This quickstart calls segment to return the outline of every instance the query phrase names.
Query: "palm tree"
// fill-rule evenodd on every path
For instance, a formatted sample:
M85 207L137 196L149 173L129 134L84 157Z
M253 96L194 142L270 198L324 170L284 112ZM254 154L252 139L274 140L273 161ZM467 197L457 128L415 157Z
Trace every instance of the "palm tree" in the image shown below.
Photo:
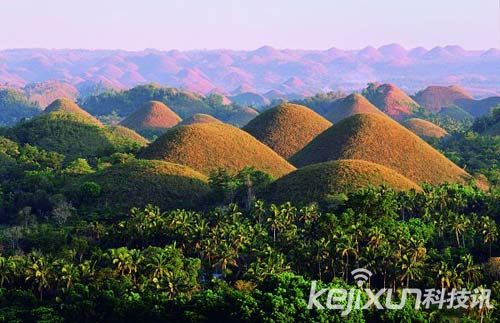
M495 221L487 216L483 216L480 220L481 226L481 233L483 237L483 240L484 244L489 244L489 255L491 258L492 252L492 243L496 241L498 238L498 229Z
M64 263L60 269L60 274L58 278L58 280L62 282L65 286L66 289L70 289L74 284L74 282L78 280L79 276L79 268L72 263Z
M450 287L453 276L452 270L450 270L447 263L443 261L441 261L437 266L436 264L437 277L442 289Z
M402 256L401 261L401 269L403 272L403 274L400 279L402 282L406 279L406 287L409 287L410 280L413 280L421 278L422 271L422 267L423 263L420 261L414 261L414 260L406 254Z
M451 228L455 233L455 235L457 243L457 247L459 248L461 247L460 240L460 236L466 231L468 227L470 222L469 220L465 215L461 214L457 214L451 211L448 211L448 216L449 224ZM465 241L464 243L463 242L465 248Z
M337 245L337 250L341 253L341 257L345 257L344 278L346 280L347 280L349 271L349 266L350 262L349 255L354 255L352 256L357 257L358 253L356 247L356 243L355 243L350 235L344 234L340 239L339 243Z
M32 252L28 258L26 266L25 281L27 282L31 282L38 292L40 296L40 300L43 300L43 292L48 289L49 289L51 285L51 281L53 277L52 266L51 262L42 255L37 252Z
M474 262L473 258L471 254L466 254L460 258L461 262L457 265L457 267L460 271L460 275L464 277L467 284L471 283L478 283L482 276L481 271L482 273L481 268L479 265L475 265Z

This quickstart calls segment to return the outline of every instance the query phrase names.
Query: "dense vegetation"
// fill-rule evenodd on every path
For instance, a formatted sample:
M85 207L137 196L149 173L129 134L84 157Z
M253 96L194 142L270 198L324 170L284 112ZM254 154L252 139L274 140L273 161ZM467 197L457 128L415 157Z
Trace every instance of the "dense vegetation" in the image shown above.
M109 116L115 114L118 119L123 118L131 114L148 101L158 101L163 103L169 107L183 119L191 116L197 113L209 114L221 120L238 125L244 125L249 119L242 123L240 119L245 113L242 107L232 104L224 104L222 96L214 94L203 96L173 88L168 88L153 84L139 86L123 91L118 91L112 90L101 93L95 96L89 96L80 99L79 104L93 115L104 116Z
M352 116L330 127L291 159L307 166L297 169L245 131L212 120L175 127L147 147L148 142L132 130L122 127L106 127L75 105L60 104L43 114L5 131L10 138L0 137L0 322L197 322L201 321L276 322L420 322L442 321L493 322L500 316L499 249L500 194L498 190L500 139L485 132L497 122L498 112L476 121L471 129L462 124L445 139L427 139L468 172L485 174L492 184L488 190L472 186L471 177L409 131L385 115L364 114ZM415 310L411 301L400 311L357 310L342 318L339 311L306 309L313 279L322 287L357 288L366 300L367 294L356 286L351 270L364 267L375 273L364 287L400 289L404 287L458 289L491 288L493 309L471 310L430 308ZM282 135L292 136L289 126L308 130L302 120L282 126ZM265 111L258 119L265 120L281 109Z
M12 125L24 118L28 118L38 114L40 110L37 104L31 102L20 92L16 90L12 89L0 89L0 126Z

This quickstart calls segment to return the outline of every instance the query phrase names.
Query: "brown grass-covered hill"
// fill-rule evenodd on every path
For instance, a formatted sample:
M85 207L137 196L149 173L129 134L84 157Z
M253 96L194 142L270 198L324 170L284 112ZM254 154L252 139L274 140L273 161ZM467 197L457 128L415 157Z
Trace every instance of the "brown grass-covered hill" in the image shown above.
M333 124L312 110L304 106L295 104L283 103L274 108L267 110L248 123L243 129L268 146L280 155L286 159L290 157L306 145L318 135L330 127Z
M382 115L383 113L363 96L360 94L355 93L348 96L344 98L334 101L329 108L326 114L326 118L334 123L338 122L343 119L347 118L353 115L363 113L378 114Z
M224 168L235 173L246 166L252 166L256 169L266 172L276 178L284 175L296 169L275 152L244 131L235 127L225 124L207 123L176 127L170 130L143 150L141 156L146 159L154 159L167 161L188 166L205 174L209 174L210 172L219 168Z
M388 115L395 119L400 120L410 115L412 115L419 106L415 101L399 88L392 84L386 84L372 83L364 90L363 94L370 102Z
M176 125L181 121L180 117L162 102L156 101L148 101L121 122L121 125L139 132L146 131L154 131L160 133L162 133Z
M246 124L260 114L259 113L259 112L252 108L248 107L234 111L225 122L228 123L236 126L241 127L245 126Z
M55 151L63 154L69 159L80 157L86 158L104 156L117 152L135 151L146 145L145 139L132 132L119 128L107 128L99 124L85 116L75 113L59 111L53 111L20 123L8 130L9 136L22 144L29 144L37 146L50 151Z
M69 195L74 197L76 201L83 201L93 207L103 209L107 206L127 212L133 207L142 207L150 203L160 207L164 210L183 208L191 209L199 207L209 192L207 177L185 166L162 161L144 160L134 160L121 164L117 164L92 174L86 176L77 183L68 187ZM88 181L96 183L102 188L99 196L95 198L89 198L85 193L85 185Z
M222 123L221 121L214 117L208 114L197 113L192 116L182 120L178 125L178 126L182 126L194 124L205 123Z
M466 92L465 90L458 86L453 85L448 87L444 86L430 86L423 90L415 94L414 99L421 106L426 109L431 111L436 112L440 111L443 107L447 107L451 106L455 104L457 100L464 99L472 99L471 95Z
M288 201L293 201L299 203L306 203L323 200L329 195L347 192L369 186L379 186L384 185L399 190L421 189L418 185L390 168L374 163L362 160L337 160L307 166L297 170L277 180L270 185L268 192L270 201L280 203Z
M96 118L76 104L75 102L69 99L65 98L60 98L62 99L57 99L47 106L44 112L46 114L54 112L70 113L75 114L83 118L89 122L98 126L103 127L102 123Z
M418 118L412 118L405 121L404 124L407 128L420 137L427 139L428 138L442 138L449 135L447 131L435 124L429 121Z
M370 161L390 168L411 180L417 183L427 182L433 184L448 182L463 182L469 179L470 175L456 165L416 135L395 121L387 117L373 114L357 114L336 124L317 137L303 149L290 158L290 162L299 168L308 165L332 160L345 159L358 159Z

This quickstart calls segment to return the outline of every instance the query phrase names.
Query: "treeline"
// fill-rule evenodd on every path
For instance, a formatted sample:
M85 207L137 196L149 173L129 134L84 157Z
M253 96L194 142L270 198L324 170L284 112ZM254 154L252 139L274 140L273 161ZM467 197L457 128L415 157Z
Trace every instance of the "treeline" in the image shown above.
M366 268L374 272L369 287L469 288L481 287L493 289L493 303L497 304L500 290L498 267L488 259L498 253L498 218L500 207L498 195L459 185L443 185L436 187L425 187L423 192L398 192L385 188L369 188L333 197L320 206L314 204L298 208L289 203L282 205L269 205L257 199L247 211L233 204L219 206L205 212L178 210L164 212L153 206L133 210L125 217L110 219L98 214L79 214L78 210L60 209L52 212L54 216L27 219L21 212L15 224L2 230L2 255L0 259L0 317L6 320L38 321L120 321L134 319L145 321L175 320L270 321L339 321L339 312L310 311L306 309L311 279L331 283L333 287L354 283L349 271L358 268ZM453 316L473 320L492 319L498 316L498 309L478 312L446 311L442 310L416 311L408 305L404 311L374 311L354 312L344 320L424 321L438 317Z

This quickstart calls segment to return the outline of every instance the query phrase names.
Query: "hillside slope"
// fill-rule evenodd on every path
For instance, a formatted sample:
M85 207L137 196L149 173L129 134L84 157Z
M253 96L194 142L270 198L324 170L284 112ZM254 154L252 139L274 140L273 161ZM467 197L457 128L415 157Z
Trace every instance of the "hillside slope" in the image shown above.
M101 210L107 206L127 213L132 207L143 207L150 203L165 210L180 208L195 208L199 207L209 192L207 177L185 166L161 161L141 160L133 160L122 164L118 164L84 177L77 183L68 189L71 195L78 200L82 200L86 203ZM100 186L101 192L97 198L88 200L81 196L84 191L83 185L87 182L94 182Z
M286 159L290 157L306 145L319 134L331 126L333 124L310 109L300 105L285 103L264 112L248 123L243 129L268 146L280 155Z
M326 118L334 123L338 122L343 119L347 118L353 115L361 113L365 113L378 114L383 115L383 112L381 111L371 103L363 96L355 93L348 96L344 98L336 100L331 104L326 113Z
M280 177L296 169L272 150L244 131L226 124L206 123L175 127L144 149L140 156L146 159L154 159L167 161L188 166L205 174L220 168L225 168L232 172L236 172L247 166L252 166L258 170L266 172L275 177Z
M435 124L429 121L417 118L412 118L405 121L404 124L407 128L420 137L425 138L442 138L449 135L447 131Z
M306 147L290 158L291 163L299 167L331 160L346 159L359 159L373 162L391 168L416 183L426 182L434 184L446 182L465 182L470 176L440 153L416 135L390 118L371 114L358 114L340 122L318 136Z
M138 109L122 121L120 124L126 127L139 132L144 131L156 131L160 133L178 124L181 120L181 118L167 106L161 102L157 101L149 101L145 103Z
M363 94L370 102L388 115L395 119L400 120L410 115L412 115L419 106L415 101L404 92L393 84L385 84L371 83L363 93Z
M322 200L333 194L343 193L369 186L379 186L384 185L399 190L411 190L409 189L421 190L419 186L395 171L386 167L371 162L360 160L337 160L307 166L297 170L279 179L271 184L268 191L269 195L268 199L274 202L281 203L292 201L296 203L308 203Z

